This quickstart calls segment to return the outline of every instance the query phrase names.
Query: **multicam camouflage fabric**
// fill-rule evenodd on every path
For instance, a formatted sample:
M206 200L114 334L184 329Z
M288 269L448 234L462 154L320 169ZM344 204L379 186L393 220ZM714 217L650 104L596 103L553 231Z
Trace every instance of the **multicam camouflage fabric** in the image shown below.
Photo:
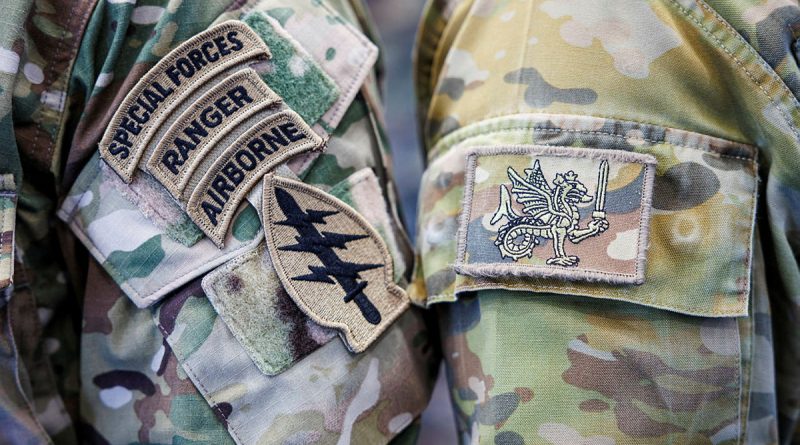
M462 442L504 444L793 443L797 434L799 386L797 317L800 313L798 256L800 184L800 110L795 41L800 12L796 3L776 1L741 2L590 0L549 1L435 0L429 2L417 40L417 89L428 164L421 188L415 278L410 288L415 301L434 305L440 315L444 354ZM466 155L475 147L509 147L524 144L588 148L650 154L657 159L645 277L642 286L495 275L489 278L468 276L454 272L465 185ZM499 201L493 194L484 214L474 215L469 227L484 232L466 244L467 251L492 244L491 217ZM506 181L504 168L481 173L480 181Z
M789 1L652 0L430 0L420 29L417 65L420 116L429 165L421 187L418 257L409 289L417 304L435 306L462 443L508 444L792 443L799 440L800 394L800 270L797 259L800 248L800 87L795 47L800 7ZM272 376L264 374L241 338L259 333L235 331L207 298L200 277L246 253L263 254L259 190L240 208L224 251L218 251L152 178L126 185L97 158L97 143L124 95L169 50L217 22L267 15L298 43L339 87L338 101L309 125L330 137L324 153L291 161L281 172L333 194L360 212L377 229L392 255L396 283L404 286L412 263L396 213L380 119L374 47L359 29L368 27L362 5L341 0L160 0L79 2L46 0L6 2L0 22L0 174L4 174L0 210L5 221L15 214L14 234L1 223L0 279L9 281L0 304L0 415L2 441L24 443L386 443L411 424L427 401L434 353L418 309L407 311L364 355L350 355L339 339L281 336L275 348L284 369ZM454 273L467 153L474 147L522 145L548 145L634 152L656 157L647 267L642 285L507 276L477 277ZM282 62L261 67L264 78L284 67L305 73L290 51ZM277 318L285 332L300 332L297 319ZM303 83L287 81L284 100L310 98L289 90ZM14 241L14 274L10 278L8 247Z
M282 290L266 289L261 279L273 272L264 257L264 277L243 273L229 266L246 255L262 258L266 252L260 218L261 188L254 189L235 215L222 250L212 244L155 179L140 170L128 185L97 155L97 145L115 110L140 78L173 48L217 23L241 19L270 46L272 58L251 67L326 143L324 152L297 156L278 168L282 176L298 179L345 201L377 231L392 257L395 283L406 286L411 266L411 250L397 216L379 110L377 48L361 29L368 27L362 5L347 1L293 0L214 1L164 0L77 2L47 0L7 5L0 29L0 172L3 176L0 210L4 222L16 214L14 233L2 223L1 270L10 270L10 240L16 242L13 287L4 286L0 328L0 443L384 443L412 438L430 394L435 358L420 309L408 310L365 352L353 355L336 335L312 323ZM232 329L231 311L244 312L249 301L262 304L281 335L257 329ZM200 282L211 275L222 282L242 284L226 288L224 309L215 310ZM275 360L273 369L257 364L254 351ZM248 351L247 343L272 347Z

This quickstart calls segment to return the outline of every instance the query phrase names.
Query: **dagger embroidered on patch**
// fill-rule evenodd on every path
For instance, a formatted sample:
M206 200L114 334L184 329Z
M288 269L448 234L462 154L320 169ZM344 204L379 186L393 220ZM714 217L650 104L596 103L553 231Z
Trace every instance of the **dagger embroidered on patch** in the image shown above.
M553 278L575 281L600 281L619 284L643 284L647 242L656 159L647 154L616 150L570 147L521 145L473 148L467 157L464 204L458 240L459 249L455 269L457 273L474 277Z
M403 290L393 282L392 259L381 237L355 210L340 200L318 189L300 182L268 174L264 179L263 210L268 249L276 271L288 293L303 312L321 325L337 329L350 350L357 353L365 350L409 305L409 299Z

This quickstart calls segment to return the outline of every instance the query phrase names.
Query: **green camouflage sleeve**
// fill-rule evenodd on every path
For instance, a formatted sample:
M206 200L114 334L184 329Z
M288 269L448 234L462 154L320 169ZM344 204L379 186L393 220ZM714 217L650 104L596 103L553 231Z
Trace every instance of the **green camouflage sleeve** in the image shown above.
M410 292L412 301L436 308L459 433L463 443L526 444L790 444L798 433L800 386L800 267L800 113L796 32L800 11L796 3L775 1L430 0L423 16L416 49L416 85L427 164L420 191L416 264Z
M396 439L412 440L430 393L437 360L420 308L406 294L413 263L412 248L399 218L381 109L379 54L363 4L355 0L111 0L89 1L47 0L5 6L0 18L0 280L0 443L215 444L388 443Z

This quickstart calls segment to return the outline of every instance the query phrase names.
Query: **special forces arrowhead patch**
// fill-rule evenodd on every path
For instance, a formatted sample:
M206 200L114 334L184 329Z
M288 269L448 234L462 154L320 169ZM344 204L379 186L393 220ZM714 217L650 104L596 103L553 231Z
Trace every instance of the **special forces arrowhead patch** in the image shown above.
M628 284L643 284L652 190L656 161L653 156L618 150L541 146L479 147L468 155L464 205L458 241L459 251L455 269L458 273L477 277L522 276Z
M300 308L318 324L337 329L350 350L357 353L366 349L409 305L409 299L403 290L393 282L392 259L386 246L378 234L356 211L340 200L318 189L300 182L267 174L264 180L264 223L269 251L276 270L286 290Z

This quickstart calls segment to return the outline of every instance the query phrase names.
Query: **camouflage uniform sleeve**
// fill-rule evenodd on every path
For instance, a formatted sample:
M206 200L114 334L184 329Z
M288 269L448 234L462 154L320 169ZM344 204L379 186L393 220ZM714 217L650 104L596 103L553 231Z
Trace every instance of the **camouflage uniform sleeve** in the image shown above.
M368 31L370 25L362 5L348 0L168 1L34 1L8 18L18 32L6 39L7 26L0 29L0 151L0 285L10 278L10 262L16 260L13 291L0 313L0 443L200 443L205 444L388 443L398 437L413 438L416 421L428 401L437 360L419 307L412 307L405 291L412 270L412 249L398 217L389 150L382 127L379 50ZM15 230L17 249L8 247L10 227Z
M6 292L13 280L14 258L14 232L16 208L17 185L21 183L22 175L22 168L15 138L12 122L12 101L15 83L18 72L25 67L21 65L19 41L22 33L21 24L27 14L29 6L26 2L12 2L0 22L2 29L0 33L0 289L4 294L0 301L0 305L5 305L5 299L10 292Z
M459 430L464 443L640 443L789 444L798 428L800 275L797 261L800 220L800 106L794 27L800 18L797 4L773 2L661 1L560 1L430 0L423 16L416 49L416 85L427 165L420 191L416 268L410 289L412 300L436 308Z

